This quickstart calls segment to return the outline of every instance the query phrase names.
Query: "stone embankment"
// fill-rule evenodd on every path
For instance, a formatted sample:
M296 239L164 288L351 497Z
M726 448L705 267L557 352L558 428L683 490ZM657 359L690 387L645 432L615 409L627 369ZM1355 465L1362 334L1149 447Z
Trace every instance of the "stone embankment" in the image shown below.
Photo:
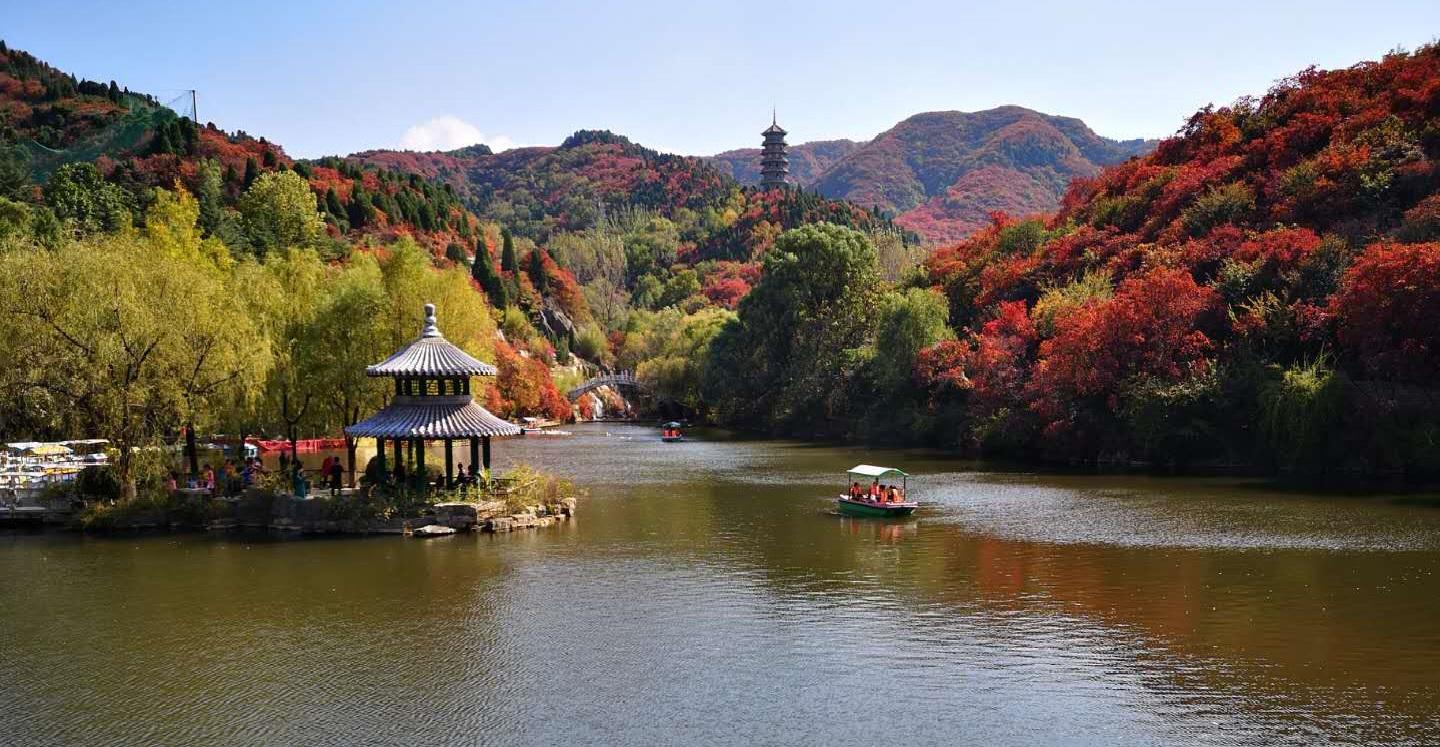
M211 531L268 530L283 533L316 535L333 534L406 534L425 525L443 525L462 531L500 533L551 526L574 517L576 510L576 498L566 498L552 504L536 504L518 508L501 501L440 503L419 515L383 517L336 517L327 512L313 511L314 502L278 496L265 512L237 510L234 515L214 518L205 523L204 529Z

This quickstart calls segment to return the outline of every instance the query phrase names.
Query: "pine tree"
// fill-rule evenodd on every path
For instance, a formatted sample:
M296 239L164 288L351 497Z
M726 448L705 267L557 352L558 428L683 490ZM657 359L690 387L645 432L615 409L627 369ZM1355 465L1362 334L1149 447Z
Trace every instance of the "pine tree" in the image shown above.
M338 197L333 187L328 187L324 197L327 212L336 217L337 223L348 216Z
M538 247L530 253L528 273L532 283L537 290L543 294L547 287L547 279L542 254L544 250Z
M516 256L512 235L508 229L502 229L502 244L501 269L507 272L514 273L518 271L518 260Z
M351 199L347 209L347 214L350 224L353 228L360 229L365 227L373 216L374 207L371 201L371 196L366 192L361 184L357 181L352 190Z
M254 182L258 176L258 165L254 158L247 158L243 181L243 186L248 189Z
M197 198L199 205L199 224L207 236L212 235L219 226L223 216L223 204L224 188L218 162L213 159L207 159L201 162L197 170Z
M494 307L504 309L508 304L508 295L503 282L496 272L487 246L482 238L477 241L475 248L475 254L471 269L472 276L485 292Z

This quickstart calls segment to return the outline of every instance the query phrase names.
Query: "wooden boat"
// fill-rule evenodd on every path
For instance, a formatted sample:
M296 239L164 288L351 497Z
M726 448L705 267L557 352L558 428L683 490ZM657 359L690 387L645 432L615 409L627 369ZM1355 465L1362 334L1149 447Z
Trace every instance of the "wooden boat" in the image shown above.
M859 483L862 488L866 488L871 483L898 476L902 478L901 492L907 499L902 502L873 501L866 499L857 499L850 497L848 493L842 494L837 498L837 508L840 513L854 516L884 518L909 516L918 508L919 503L908 499L908 477L906 473L898 469L871 465L861 464L847 471L847 491L850 484Z
M662 441L667 443L680 442L684 440L684 436L680 429L682 424L672 421L662 425Z

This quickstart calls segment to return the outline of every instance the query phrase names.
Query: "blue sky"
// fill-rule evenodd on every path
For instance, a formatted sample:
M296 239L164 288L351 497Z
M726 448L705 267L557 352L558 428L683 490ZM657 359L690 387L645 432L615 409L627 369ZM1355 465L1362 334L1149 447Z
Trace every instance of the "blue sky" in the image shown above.
M1264 92L1272 82L1308 66L1339 67L1431 41L1440 33L1440 2L1235 2L1137 3L799 2L633 2L379 3L236 2L175 4L137 2L13 2L4 11L0 37L80 76L117 82L167 98L198 88L201 120L267 137L302 157L389 147L454 147L479 139L496 145L557 143L576 128L609 128L656 149L696 155L756 145L774 104L793 142L844 137L867 140L910 114L941 109L977 110L1010 103L1083 119L1102 135L1121 138L1171 134L1198 107Z

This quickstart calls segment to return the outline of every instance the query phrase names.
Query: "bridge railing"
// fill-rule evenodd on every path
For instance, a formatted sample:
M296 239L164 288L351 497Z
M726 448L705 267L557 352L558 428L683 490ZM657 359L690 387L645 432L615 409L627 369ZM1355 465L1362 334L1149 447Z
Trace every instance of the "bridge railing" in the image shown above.
M595 377L584 382L579 386L567 392L567 398L572 401L597 388L604 386L615 388L622 387L645 391L649 388L630 371L626 370Z

